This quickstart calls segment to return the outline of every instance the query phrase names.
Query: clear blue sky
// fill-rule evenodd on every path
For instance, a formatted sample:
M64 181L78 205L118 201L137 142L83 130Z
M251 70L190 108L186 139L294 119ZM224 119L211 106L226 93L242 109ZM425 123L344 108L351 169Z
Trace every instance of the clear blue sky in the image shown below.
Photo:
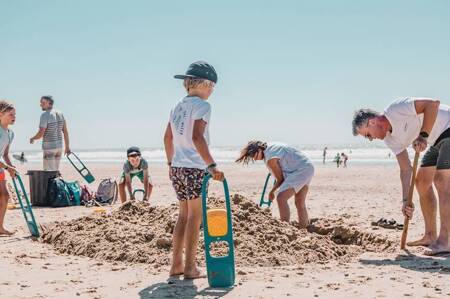
M354 110L361 107L371 107L381 110L397 96L411 95L437 97L450 105L450 1L198 1L14 1L0 0L0 97L12 100L17 106L14 149L39 149L38 145L29 145L28 140L37 130L40 112L39 99L42 94L53 94L58 108L64 112L69 122L73 148L121 148L132 144L155 147L162 146L162 137L170 109L184 94L181 81L173 79L174 74L183 73L191 62L202 59L214 64L220 79L211 100L213 108L211 131L213 145L241 145L251 138L279 140L298 145L307 144L362 142L351 135L350 121Z

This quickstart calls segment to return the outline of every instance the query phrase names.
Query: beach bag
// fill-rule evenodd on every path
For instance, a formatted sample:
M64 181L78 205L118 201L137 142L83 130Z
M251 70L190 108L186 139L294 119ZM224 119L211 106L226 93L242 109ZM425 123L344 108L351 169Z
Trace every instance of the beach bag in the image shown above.
M48 201L52 207L66 207L71 205L71 197L66 182L60 177L49 179L47 191L47 197Z
M80 198L81 204L86 205L90 204L94 197L94 195L92 191L85 185L84 184L81 188L81 200Z
M95 195L95 199L98 203L103 204L112 204L116 201L118 194L118 186L115 180L109 178L107 179L103 179L100 183L98 187L97 191Z
M70 197L71 202L69 203L72 205L77 206L81 205L81 189L78 183L79 182L66 182L66 185L68 189Z

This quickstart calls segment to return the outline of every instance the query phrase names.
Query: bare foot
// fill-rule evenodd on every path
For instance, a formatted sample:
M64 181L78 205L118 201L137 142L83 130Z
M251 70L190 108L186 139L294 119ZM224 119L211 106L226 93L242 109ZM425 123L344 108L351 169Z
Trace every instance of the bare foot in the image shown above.
M431 256L437 255L439 254L450 253L450 246L446 246L437 242L436 242L427 247L429 249L424 252L424 255Z
M174 265L172 266L170 271L169 274L170 277L183 275L184 273L184 265L180 264L181 265Z
M436 237L432 237L425 235L427 236L425 236L418 240L410 242L407 243L407 246L428 246L432 244L436 239Z
M3 228L1 229L0 230L0 236L4 235L5 236L10 236L14 234L14 232L11 232Z
M187 279L193 279L206 278L206 275L199 270L198 268L194 268L194 269L189 271L185 270L184 278Z

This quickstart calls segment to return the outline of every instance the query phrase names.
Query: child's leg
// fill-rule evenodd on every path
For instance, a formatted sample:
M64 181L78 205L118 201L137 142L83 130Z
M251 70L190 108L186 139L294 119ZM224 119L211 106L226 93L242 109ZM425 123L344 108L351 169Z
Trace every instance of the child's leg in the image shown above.
M0 180L0 235L9 235L14 234L4 228L4 220L7 208L7 206L9 198L9 194L6 185L6 180Z
M308 211L307 213L306 202L306 197L309 189L308 185L306 185L296 194L295 195L295 203L297 210L298 216L298 220L300 228L307 228L305 227L309 224Z
M179 275L184 273L183 254L184 241L186 225L187 221L188 209L187 201L185 200L179 202L180 205L178 218L174 229L173 236L173 253L172 266L169 274L170 276Z
M186 259L184 271L185 278L195 278L200 276L201 274L196 265L196 259L197 249L199 237L199 232L202 219L202 203L201 198L195 198L187 201L188 209L187 221L186 225L185 238Z
M289 222L290 218L290 210L287 200L295 194L295 192L291 187L290 189L280 192L277 196L277 201L280 214L280 218L282 222L283 221Z

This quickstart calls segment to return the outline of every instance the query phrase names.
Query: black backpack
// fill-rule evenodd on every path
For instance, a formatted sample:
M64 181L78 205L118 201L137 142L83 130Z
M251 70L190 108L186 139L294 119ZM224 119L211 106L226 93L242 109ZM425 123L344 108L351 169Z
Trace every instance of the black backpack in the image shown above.
M66 183L62 178L58 177L49 180L49 184L47 190L47 195L48 201L52 207L66 207L71 205L71 196L69 190Z

